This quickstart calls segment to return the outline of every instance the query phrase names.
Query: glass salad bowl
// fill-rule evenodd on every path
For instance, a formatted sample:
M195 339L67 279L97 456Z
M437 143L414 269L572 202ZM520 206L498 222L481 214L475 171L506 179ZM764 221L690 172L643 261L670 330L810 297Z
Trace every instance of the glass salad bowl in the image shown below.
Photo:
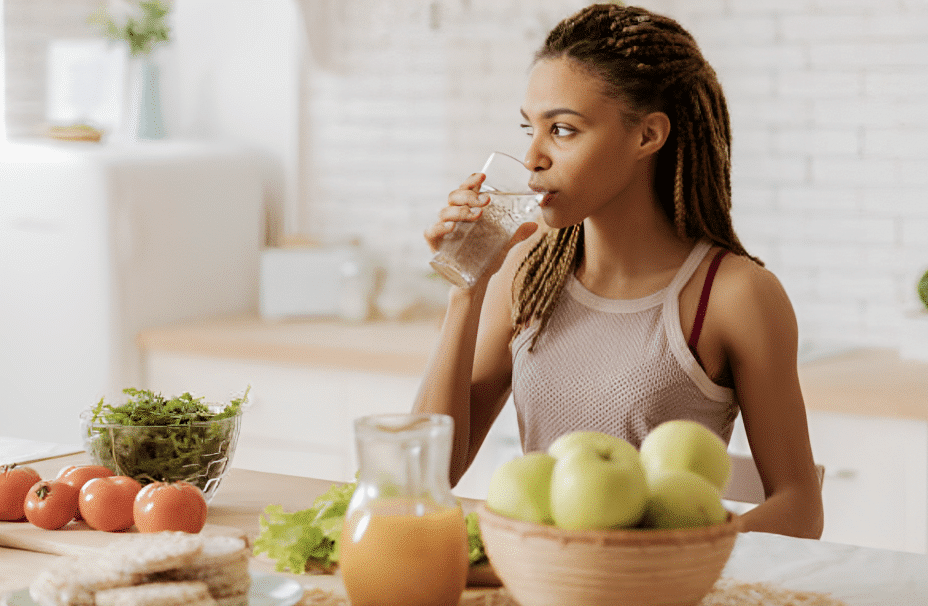
M204 404L187 394L169 401L148 391L125 390L130 396L128 403L118 407L101 403L80 415L81 434L84 448L94 464L105 466L116 474L133 477L143 485L158 481L186 481L201 489L207 502L211 500L230 467L237 443L243 412L241 405L245 399L233 400L227 405ZM187 410L178 410L178 399L188 404ZM146 408L139 414L137 403L144 400ZM162 415L158 407L172 410Z

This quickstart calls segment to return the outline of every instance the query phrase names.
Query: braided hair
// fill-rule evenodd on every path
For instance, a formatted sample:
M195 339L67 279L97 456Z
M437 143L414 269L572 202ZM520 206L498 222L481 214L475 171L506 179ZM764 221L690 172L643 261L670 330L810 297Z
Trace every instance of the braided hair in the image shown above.
M534 61L567 58L603 81L605 96L622 100L633 113L622 118L633 122L645 114L658 110L667 114L672 125L669 137L657 155L654 185L658 202L682 239L704 239L763 264L745 251L733 229L730 212L731 202L730 122L724 95L715 74L702 55L693 37L674 20L640 8L609 4L593 4L559 23L549 34ZM579 267L583 249L583 223L550 231L531 249L519 267L513 287L514 301L512 322L517 333L535 320L540 323L529 349L533 349L569 276Z

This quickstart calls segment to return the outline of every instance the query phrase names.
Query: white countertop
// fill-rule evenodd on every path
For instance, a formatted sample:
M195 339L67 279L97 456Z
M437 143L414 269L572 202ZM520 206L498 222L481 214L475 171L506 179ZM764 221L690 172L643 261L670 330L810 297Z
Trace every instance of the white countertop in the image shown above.
M843 601L849 606L923 606L928 603L928 555L884 550L795 538L763 533L750 532L739 535L733 552L722 574L723 578L735 579L740 582L768 583L772 585L797 591L810 591L827 594Z
M35 461L81 452L84 448L79 444L64 444L31 440L5 436L0 436L0 465L13 464L24 464Z

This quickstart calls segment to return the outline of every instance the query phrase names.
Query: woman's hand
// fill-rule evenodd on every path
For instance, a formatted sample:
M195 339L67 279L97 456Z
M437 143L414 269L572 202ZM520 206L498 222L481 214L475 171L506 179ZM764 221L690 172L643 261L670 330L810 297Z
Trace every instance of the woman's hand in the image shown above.
M437 252L443 238L454 229L458 222L474 222L482 215L482 209L491 201L487 193L480 194L479 189L486 176L481 173L474 173L455 190L448 195L448 204L439 213L439 221L425 230L424 236L432 251Z
M485 179L485 175L481 173L475 173L462 183L460 187L449 194L448 203L439 213L439 221L425 230L424 236L433 253L437 251L444 237L453 231L459 222L475 222L481 217L483 209L490 201L490 196L486 193L480 193L479 189ZM508 253L513 246L531 236L538 228L538 224L533 222L521 224L509 241L496 258L492 260L481 280L486 280L499 270Z

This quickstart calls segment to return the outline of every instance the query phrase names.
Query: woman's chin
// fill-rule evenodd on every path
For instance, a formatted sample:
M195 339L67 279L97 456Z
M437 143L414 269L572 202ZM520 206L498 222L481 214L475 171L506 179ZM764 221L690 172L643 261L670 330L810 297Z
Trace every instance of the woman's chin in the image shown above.
M550 207L543 207L541 210L541 217L546 227L553 229L560 229L572 226L581 223L583 219L582 218L568 217L559 212L555 209Z

